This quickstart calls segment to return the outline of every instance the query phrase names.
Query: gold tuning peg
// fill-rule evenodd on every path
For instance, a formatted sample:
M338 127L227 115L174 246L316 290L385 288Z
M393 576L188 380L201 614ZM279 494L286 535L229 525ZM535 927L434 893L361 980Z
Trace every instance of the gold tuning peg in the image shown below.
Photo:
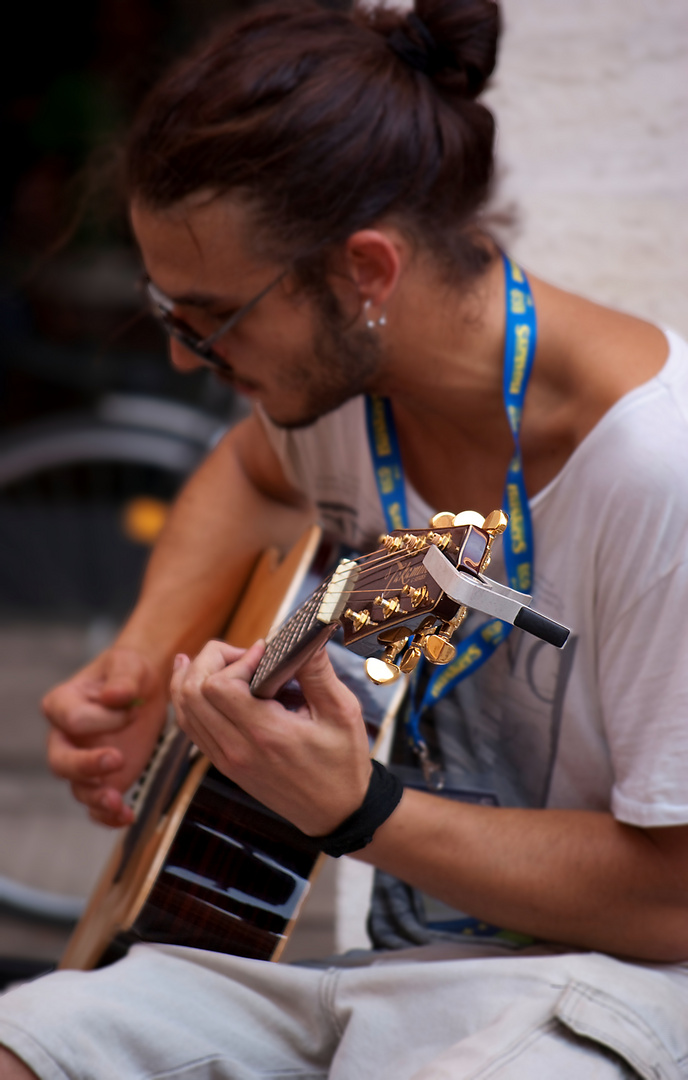
M422 646L422 651L427 660L436 665L444 665L449 663L456 657L456 649L446 638L441 631L437 633L429 635L424 639Z
M378 633L377 639L379 643L396 649L397 654L405 646L412 633L409 627L404 626L386 627Z
M466 606L462 605L457 611L453 619L443 623L432 633L424 633L419 641L424 657L434 664L444 665L452 662L456 655L456 649L451 643L451 637L465 619L467 612Z
M439 512L433 516L430 522L430 527L435 529L440 528L449 528L453 526L454 522L454 514L450 512L447 511L443 512Z
M421 648L416 644L412 644L410 648L406 650L399 664L400 671L406 674L410 674L416 667L421 657L422 653Z
M344 613L344 617L349 618L352 622L354 632L357 633L367 625L375 626L375 622L371 618L370 613L368 609L363 609L360 611L355 611L348 607Z
M373 602L373 607L380 607L382 610L384 619L391 617L395 613L397 612L400 606L400 601L398 597L394 597L386 599L381 595L375 598Z
M490 512L484 520L483 528L492 535L496 536L504 532L508 524L508 517L503 510L499 509Z
M389 553L393 553L400 552L405 547L404 540L398 536L393 536L390 534L385 534L380 539L381 545L385 547Z
M412 608L415 608L428 599L429 593L426 585L419 587L414 587L406 583L402 588L401 595L411 599Z
M485 519L484 528L488 535L488 541L478 568L479 572L485 571L489 565L491 560L492 546L495 538L499 535L504 532L508 524L508 517L505 512L500 509L491 511Z
M480 528L484 528L485 519L481 514L476 511L466 510L454 516L452 523L455 527L470 525Z
M389 684L397 680L401 673L400 668L394 663L389 661L384 658L369 657L365 661L364 667L367 675L371 681L378 685L384 685Z
M428 533L428 543L435 545L441 550L443 550L451 544L451 533L447 532L443 534L432 531Z
M408 627L392 627L381 632L378 636L378 641L386 646L382 658L372 657L367 658L364 665L366 673L373 682L379 685L389 684L397 680L401 673L401 669L395 662L396 658L406 645L412 633Z
M427 546L427 541L425 537L419 536L412 533L408 533L403 536L403 540L407 551L413 553L421 550Z

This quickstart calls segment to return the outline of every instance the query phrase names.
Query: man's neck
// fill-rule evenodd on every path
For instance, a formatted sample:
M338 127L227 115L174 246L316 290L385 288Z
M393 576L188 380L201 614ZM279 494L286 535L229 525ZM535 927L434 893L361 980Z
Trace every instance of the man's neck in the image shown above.
M502 397L502 376L505 323L504 275L502 261L497 254L484 274L466 285L447 285L420 268L409 267L389 309L385 332L386 362L372 391L391 398L396 411L423 426L447 424L455 433L457 416L461 416L464 430L476 434L488 426L501 425L504 413Z

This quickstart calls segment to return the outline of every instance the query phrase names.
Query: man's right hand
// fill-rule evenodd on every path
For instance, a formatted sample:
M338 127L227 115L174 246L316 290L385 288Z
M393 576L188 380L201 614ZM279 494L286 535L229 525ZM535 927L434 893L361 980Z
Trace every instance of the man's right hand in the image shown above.
M51 725L48 741L48 759L52 771L69 782L75 798L86 806L92 820L114 827L130 824L134 816L121 797L142 771L149 759L166 718L169 676L157 668L141 653L133 649L116 646L107 650L68 680L52 689L42 701L43 712Z

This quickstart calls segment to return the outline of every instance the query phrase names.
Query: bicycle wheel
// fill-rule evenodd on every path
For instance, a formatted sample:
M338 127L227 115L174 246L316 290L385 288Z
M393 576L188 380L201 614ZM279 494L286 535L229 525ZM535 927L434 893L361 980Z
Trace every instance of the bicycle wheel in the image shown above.
M155 529L157 508L159 521L185 479L227 427L195 409L172 402L138 396L113 394L103 398L95 412L40 423L0 440L0 609L40 614L121 619L134 602Z

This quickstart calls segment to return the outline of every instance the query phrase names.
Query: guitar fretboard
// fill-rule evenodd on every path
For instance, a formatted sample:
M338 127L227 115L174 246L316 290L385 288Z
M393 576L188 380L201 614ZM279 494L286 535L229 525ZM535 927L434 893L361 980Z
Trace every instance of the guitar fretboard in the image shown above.
M253 692L258 694L279 671L284 671L289 666L293 667L300 653L320 635L323 629L334 624L338 621L359 572L359 565L351 559L342 559L331 577L322 583L267 642L266 650L250 683Z
M324 582L281 627L275 636L266 643L266 650L251 681L251 687L254 691L274 674L287 658L293 655L303 642L309 638L312 632L321 622L318 617L322 601L327 590L328 582Z

